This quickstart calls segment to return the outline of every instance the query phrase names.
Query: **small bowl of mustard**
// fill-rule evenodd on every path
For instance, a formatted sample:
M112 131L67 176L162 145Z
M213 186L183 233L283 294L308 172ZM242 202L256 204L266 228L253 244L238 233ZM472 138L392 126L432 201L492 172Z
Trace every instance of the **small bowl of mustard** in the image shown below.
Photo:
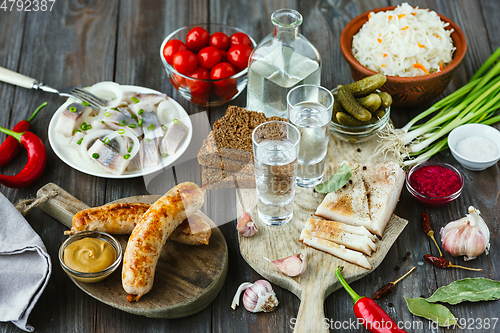
M64 241L59 250L59 258L60 264L64 271L72 278L81 282L90 283L98 282L106 278L117 269L122 260L122 249L120 243L113 237L107 233L95 231L85 231L74 235Z

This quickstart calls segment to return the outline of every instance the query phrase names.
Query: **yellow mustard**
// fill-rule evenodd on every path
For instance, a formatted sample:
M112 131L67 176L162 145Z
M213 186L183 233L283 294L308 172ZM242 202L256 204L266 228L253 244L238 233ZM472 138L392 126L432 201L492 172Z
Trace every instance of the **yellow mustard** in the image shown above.
M115 250L111 244L104 240L96 238L89 238L87 237L74 242L67 246L64 250L64 263L72 269L79 272L90 273L102 271L112 265L116 258Z

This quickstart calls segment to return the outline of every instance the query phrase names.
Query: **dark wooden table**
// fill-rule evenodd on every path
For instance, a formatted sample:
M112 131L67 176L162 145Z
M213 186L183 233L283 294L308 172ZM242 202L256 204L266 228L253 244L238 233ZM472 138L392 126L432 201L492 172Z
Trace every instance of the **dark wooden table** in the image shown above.
M54 87L85 86L104 80L147 87L164 92L176 100L192 115L206 110L211 124L225 113L225 106L208 110L192 104L181 97L168 81L159 58L159 47L164 37L178 27L201 22L219 22L239 27L259 41L273 30L269 17L277 8L296 8L305 18L300 31L318 48L322 58L322 85L329 88L351 80L350 71L339 50L339 37L344 26L357 15L368 10L400 3L395 1L373 0L366 1L332 0L296 1L272 0L232 1L214 0L204 1L116 0L98 1L55 0L51 11L35 12L16 11L7 0L7 10L0 9L0 66L37 78ZM498 164L482 172L471 172L460 166L447 151L433 158L456 165L466 178L464 192L458 200L442 208L434 209L424 208L404 189L395 213L410 221L378 270L351 285L362 295L370 295L380 286L395 279L414 265L418 269L398 285L394 293L378 303L396 320L423 322L424 329L407 331L452 332L452 329L429 329L427 320L412 315L407 309L403 297L429 296L436 288L461 278L481 276L499 280L500 272L495 265L499 258L498 218L500 181ZM245 281L254 281L260 278L240 257L234 225L236 215L235 197L225 192L211 192L204 209L214 221L232 221L221 226L229 248L229 272L223 289L211 305L198 314L182 319L153 319L132 315L104 305L84 293L73 284L58 264L57 251L64 238L64 226L37 208L25 217L43 240L52 259L53 271L49 284L31 314L29 322L40 332L290 332L291 319L297 315L299 300L288 291L275 287L280 304L277 310L268 314L251 314L241 307L234 311L229 306L239 284ZM60 97L0 83L0 126L11 128L46 100L50 104L34 122L33 129L46 144L48 161L44 176L28 188L18 189L1 188L2 193L13 202L35 196L37 189L49 182L54 182L91 206L101 205L120 198L150 193L141 177L127 180L116 180L93 177L70 168L55 155L48 142L47 129L52 114L63 101ZM433 9L455 21L465 33L468 43L467 55L443 96L454 91L466 83L483 62L500 45L499 0L413 0L411 5ZM447 222L463 217L470 204L480 209L492 235L490 256L483 255L468 264L483 269L480 273L455 269L441 270L423 262L423 254L436 252L434 246L419 228L419 215L424 210L428 213L437 232ZM498 302L479 302L449 306L454 314L469 321L500 317ZM345 291L339 290L330 296L324 304L327 319L342 323L354 317L351 299ZM162 188L168 189L178 182L189 180L201 184L201 168L192 160L170 169ZM428 105L411 109L394 109L391 119L400 127ZM23 155L2 169L2 174L15 174L27 161ZM0 332L22 332L10 323L0 323ZM230 104L246 106L245 91ZM499 323L495 330L477 329L473 332L495 332L500 330ZM355 332L360 330L332 328L332 331ZM454 263L463 263L462 258L454 258Z

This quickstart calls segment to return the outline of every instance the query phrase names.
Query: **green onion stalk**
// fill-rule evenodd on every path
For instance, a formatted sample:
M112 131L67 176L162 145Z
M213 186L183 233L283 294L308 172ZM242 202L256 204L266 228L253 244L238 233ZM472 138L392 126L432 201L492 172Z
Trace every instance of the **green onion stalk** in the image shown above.
M439 101L426 110L422 112L400 129L389 126L379 133L381 141L376 151L384 154L393 152L403 166L409 166L427 160L435 154L448 148L447 135L455 128L463 124L476 123L490 125L500 121L500 70L500 46L478 70L467 84ZM431 117L423 123L419 123L422 119Z

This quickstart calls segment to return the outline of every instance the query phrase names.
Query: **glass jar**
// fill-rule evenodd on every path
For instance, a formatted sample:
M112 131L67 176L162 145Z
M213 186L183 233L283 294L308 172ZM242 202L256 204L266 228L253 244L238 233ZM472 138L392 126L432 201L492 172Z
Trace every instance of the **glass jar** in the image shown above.
M303 84L319 85L321 78L321 62L319 52L298 30L303 20L300 13L292 9L280 9L272 14L271 20L275 27L274 32L259 43L250 56L249 63L247 93L247 109L255 111L264 112L268 117L273 116L287 117L287 94L293 87Z

